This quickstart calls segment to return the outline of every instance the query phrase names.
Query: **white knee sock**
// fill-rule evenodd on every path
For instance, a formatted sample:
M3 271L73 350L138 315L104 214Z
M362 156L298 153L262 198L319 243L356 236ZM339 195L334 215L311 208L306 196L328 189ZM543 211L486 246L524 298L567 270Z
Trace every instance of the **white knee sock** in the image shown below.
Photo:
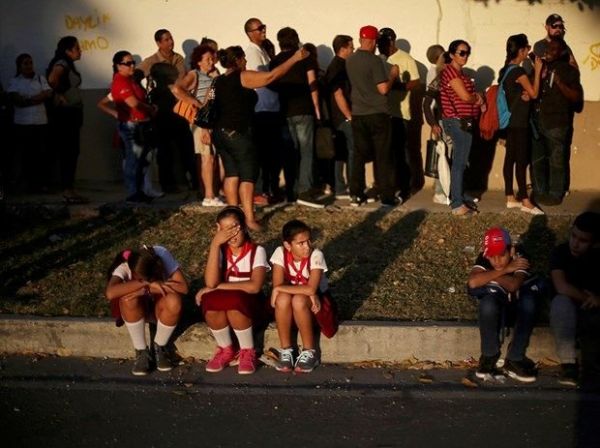
M143 350L147 348L145 336L145 322L144 318L143 318L136 322L129 322L125 321L125 324L128 330L133 345L136 350Z
M214 337L218 346L223 348L228 347L232 345L232 341L230 333L230 327L226 326L225 328L219 330L215 330L211 329L210 330Z
M157 329L154 341L157 345L162 346L166 345L169 339L176 327L176 325L172 326L168 326L164 324L158 319L157 325Z
M234 330L239 343L241 349L250 349L254 348L254 343L253 339L252 326L244 330Z

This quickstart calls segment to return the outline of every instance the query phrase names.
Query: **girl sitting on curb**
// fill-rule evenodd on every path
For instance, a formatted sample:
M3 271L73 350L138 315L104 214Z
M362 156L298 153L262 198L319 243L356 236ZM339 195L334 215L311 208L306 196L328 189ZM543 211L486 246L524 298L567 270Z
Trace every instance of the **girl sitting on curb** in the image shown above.
M230 327L232 327L240 347L238 370L238 374L253 374L256 367L256 358L253 335L253 324L266 318L266 299L262 293L266 272L270 269L264 248L254 243L250 238L244 213L238 206L228 206L217 215L217 231L211 243L205 273L205 287L196 294L196 303L201 307L206 322L217 343L217 349L214 356L206 365L206 372L219 372L232 363L237 355L231 338Z
M135 363L132 371L133 375L146 375L151 371L154 361L159 371L170 371L173 366L171 355L166 346L180 318L182 298L188 291L188 286L179 264L166 248L160 246L144 246L138 250L125 250L117 255L108 271L108 283L105 294L111 305L113 315L117 320L117 325L122 325L123 320L130 336L136 353ZM157 320L157 328L153 343L154 357L147 345L145 334L145 322Z
M283 246L277 247L270 260L273 267L273 288L271 296L271 304L275 309L275 319L281 346L279 364L276 369L283 372L295 371L301 373L311 372L320 363L316 348L314 331L315 317L321 310L324 298L329 305L332 301L328 294L328 281L325 275L327 267L322 251L311 246L311 230L303 221L291 220L284 225L282 231ZM298 327L303 344L303 348L295 363L291 335L293 323ZM337 329L337 322L334 309L328 306L326 315L323 322L328 322Z

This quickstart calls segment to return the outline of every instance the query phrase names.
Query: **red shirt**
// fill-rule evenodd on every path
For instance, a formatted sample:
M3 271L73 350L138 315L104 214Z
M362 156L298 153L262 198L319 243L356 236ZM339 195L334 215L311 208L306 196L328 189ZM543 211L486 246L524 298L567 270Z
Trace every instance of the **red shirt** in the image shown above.
M450 64L447 64L442 72L440 82L440 95L442 106L442 118L468 118L477 117L480 109L477 105L465 102L461 100L449 83L454 79L460 78L464 84L466 89L470 94L474 93L474 82L461 71L459 71Z
M150 118L146 113L136 108L132 108L125 103L126 99L132 96L141 101L145 101L145 92L143 88L136 83L132 77L126 77L116 73L113 78L113 81L111 87L111 92L118 114L118 120L122 122L135 121L146 121Z

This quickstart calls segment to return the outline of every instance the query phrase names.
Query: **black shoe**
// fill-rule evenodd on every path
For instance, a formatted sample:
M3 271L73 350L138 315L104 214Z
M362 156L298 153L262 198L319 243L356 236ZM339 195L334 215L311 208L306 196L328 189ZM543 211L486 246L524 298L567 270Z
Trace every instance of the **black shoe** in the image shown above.
M361 206L361 205L367 201L366 197L362 196L358 196L352 195L350 199L350 206L357 207Z
M150 203L152 200L152 198L143 193L144 192L139 191L128 197L127 196L126 202L133 203Z
M314 208L325 208L325 204L320 202L318 198L314 195L312 191L306 191L308 192L299 193L296 202L298 205L302 205Z
M398 206L402 204L402 199L398 197L392 197L394 198L383 200L382 198L381 205L383 207L387 207L389 208Z
M485 381L494 380L501 380L505 377L502 371L495 367L499 356L487 357L481 355L479 362L479 366L475 374L476 377Z
M537 377L535 369L529 367L531 360L525 361L516 361L506 360L504 367L505 374L511 378L521 382L527 383L531 383L536 381Z
M172 362L168 348L165 346L161 346L155 343L154 344L154 350L157 370L165 372L172 370L173 366L173 362Z
M579 377L579 370L577 364L571 363L567 363L565 364L561 364L561 371L558 382L563 385L572 386L577 386Z
M371 203L377 201L379 198L379 193L377 187L373 187L366 190L365 193L366 202Z
M152 358L150 352L148 348L141 350L135 350L136 354L134 365L131 371L132 374L138 376L144 376L151 372L152 368Z

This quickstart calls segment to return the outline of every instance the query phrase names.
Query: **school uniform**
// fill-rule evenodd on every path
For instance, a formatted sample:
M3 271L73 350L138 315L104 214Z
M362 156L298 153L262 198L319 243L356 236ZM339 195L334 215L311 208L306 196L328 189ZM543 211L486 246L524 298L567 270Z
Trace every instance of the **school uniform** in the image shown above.
M203 295L201 305L204 316L207 311L222 311L237 310L255 322L266 318L266 297L262 291L252 294L239 290L224 290L216 289ZM219 261L221 268L222 281L234 283L249 280L254 269L263 267L269 272L270 266L267 260L265 248L252 242L245 242L239 255L234 255L228 245L223 245L220 252Z

